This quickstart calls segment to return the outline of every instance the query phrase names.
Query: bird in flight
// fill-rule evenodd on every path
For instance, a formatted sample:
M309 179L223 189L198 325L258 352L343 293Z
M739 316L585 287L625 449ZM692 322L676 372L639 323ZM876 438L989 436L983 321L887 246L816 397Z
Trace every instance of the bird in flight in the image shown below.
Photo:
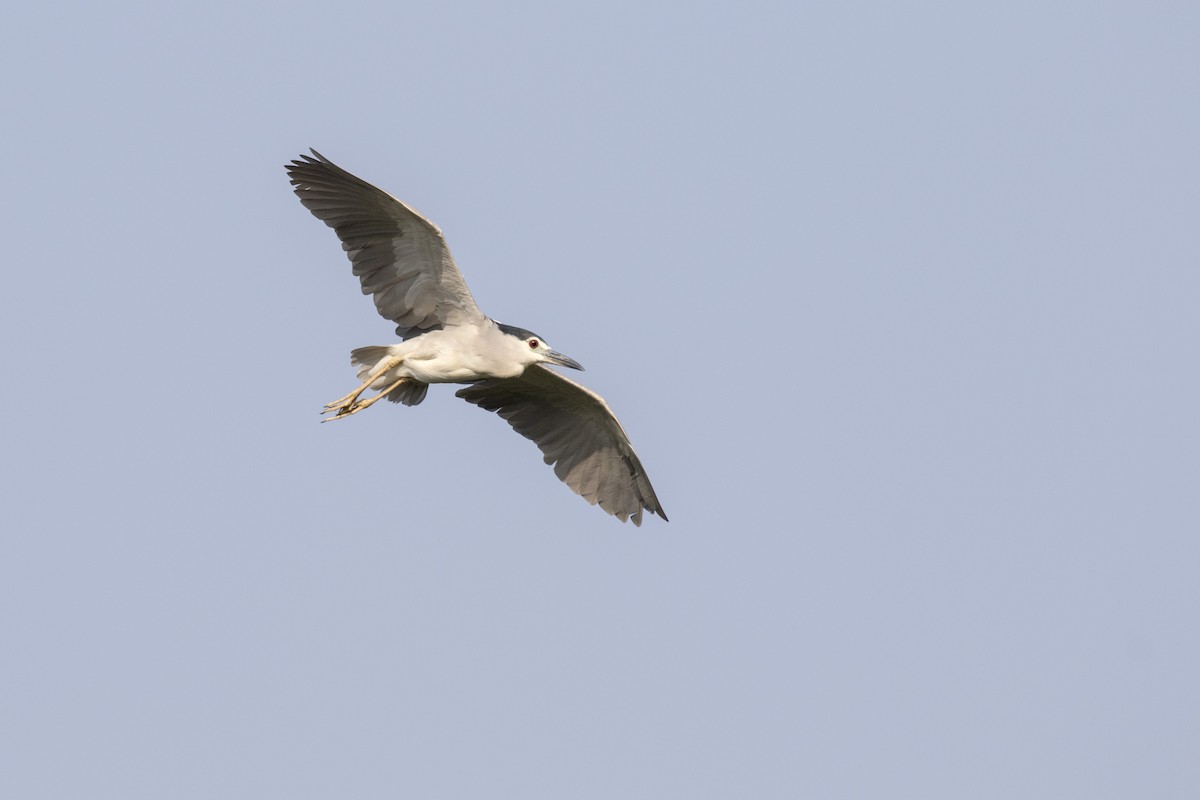
M556 365L582 370L578 362L548 346L544 338L525 329L497 322L481 313L453 259L440 229L406 204L339 167L314 150L285 166L300 203L336 232L365 294L372 295L378 314L395 323L400 343L362 347L351 351L351 361L362 384L346 395L324 406L327 421L350 417L383 399L411 406L423 401L430 383L468 384L455 395L503 418L513 429L536 444L557 475L571 490L615 517L641 525L643 510L667 519L639 459L614 414L602 397L544 365Z

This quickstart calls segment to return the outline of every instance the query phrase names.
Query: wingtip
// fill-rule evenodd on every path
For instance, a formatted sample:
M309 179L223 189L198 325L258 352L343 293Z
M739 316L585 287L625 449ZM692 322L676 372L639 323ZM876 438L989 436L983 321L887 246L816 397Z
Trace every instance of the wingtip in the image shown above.
M656 515L662 518L663 522L669 522L667 516L660 506L650 507L652 506L644 506L633 514L629 515L627 518L617 515L623 522L630 521L637 527L641 527L643 519L643 511L649 511L651 515Z
M333 164L329 160L313 148L308 149L313 154L312 156L302 153L296 158L284 165L286 169L290 171L297 167L303 167L315 163Z

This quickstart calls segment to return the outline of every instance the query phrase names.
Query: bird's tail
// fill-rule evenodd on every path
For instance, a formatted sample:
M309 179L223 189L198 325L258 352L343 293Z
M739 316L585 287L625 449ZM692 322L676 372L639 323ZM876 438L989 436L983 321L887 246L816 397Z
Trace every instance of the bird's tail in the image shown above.
M355 367L359 380L366 380L382 361L392 355L390 346L367 346L353 350L351 354L351 364ZM393 389L386 397L388 401L413 406L422 402L426 395L429 384L412 379ZM372 388L383 389L390 381L382 378L374 383Z

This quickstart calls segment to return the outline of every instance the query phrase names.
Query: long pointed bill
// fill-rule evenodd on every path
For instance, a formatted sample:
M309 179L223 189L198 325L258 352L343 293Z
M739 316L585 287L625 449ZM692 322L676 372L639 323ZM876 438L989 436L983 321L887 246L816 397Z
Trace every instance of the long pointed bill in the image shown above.
M546 359L552 363L582 371L585 369L575 360L559 352L553 350L546 354Z

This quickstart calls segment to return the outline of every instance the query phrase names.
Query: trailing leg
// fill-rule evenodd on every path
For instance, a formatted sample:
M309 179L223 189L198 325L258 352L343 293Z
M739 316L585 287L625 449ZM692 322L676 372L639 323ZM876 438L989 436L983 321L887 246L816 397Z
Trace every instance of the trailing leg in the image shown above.
M334 419L352 414L372 404L380 397L386 394L408 378L399 379L377 396L372 398L364 404L358 402L358 398L376 381L388 372L401 364L403 359L397 356L390 356L382 361L367 377L361 385L345 396L325 405L322 413L335 413Z

